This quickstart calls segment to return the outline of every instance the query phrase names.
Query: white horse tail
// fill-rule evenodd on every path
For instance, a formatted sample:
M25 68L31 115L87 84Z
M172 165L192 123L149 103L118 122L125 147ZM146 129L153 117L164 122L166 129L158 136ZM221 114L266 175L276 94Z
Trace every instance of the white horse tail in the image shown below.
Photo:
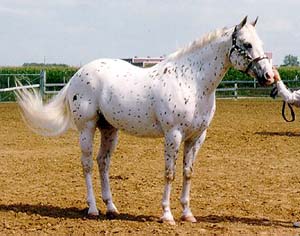
M42 98L39 93L35 90L29 91L28 89L24 89L16 90L17 101L21 108L23 118L28 126L36 133L45 136L54 136L61 135L71 127L72 122L70 109L69 104L67 97L68 88L70 83L68 83L56 96L51 99L48 103L44 104ZM20 82L17 83L21 86Z

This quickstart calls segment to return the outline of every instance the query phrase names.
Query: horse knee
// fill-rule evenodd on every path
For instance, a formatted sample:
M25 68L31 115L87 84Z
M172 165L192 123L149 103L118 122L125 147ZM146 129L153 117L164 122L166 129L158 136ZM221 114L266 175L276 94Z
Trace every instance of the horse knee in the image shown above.
M165 174L165 179L169 182L170 181L174 181L175 177L175 171L168 169L166 169Z
M92 172L93 166L93 160L92 153L90 152L82 152L81 161L81 163L84 173L87 173Z
M98 154L97 159L98 166L100 171L102 171L106 169L109 165L110 159L110 154L108 153L104 153L106 154Z
M191 179L193 172L193 171L192 167L186 167L183 169L183 173L184 177L188 180Z

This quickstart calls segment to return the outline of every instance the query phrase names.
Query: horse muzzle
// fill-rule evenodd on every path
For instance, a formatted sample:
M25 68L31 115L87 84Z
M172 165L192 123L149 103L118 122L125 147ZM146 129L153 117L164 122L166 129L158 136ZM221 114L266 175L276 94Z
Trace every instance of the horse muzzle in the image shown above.
M265 80L264 83L267 87L268 86L274 83L274 73L272 72L273 73L265 72L264 76Z
M258 81L258 83L262 86L268 86L274 83L274 80L272 76L271 78L268 72L266 72L264 76L262 76L256 77Z
M267 70L268 66L264 65L261 65L260 62L262 60L268 59L268 57L264 57L266 56L262 57L258 57L252 60L249 64L245 71L247 74L256 78L261 86L268 86L274 83L274 74L272 70Z

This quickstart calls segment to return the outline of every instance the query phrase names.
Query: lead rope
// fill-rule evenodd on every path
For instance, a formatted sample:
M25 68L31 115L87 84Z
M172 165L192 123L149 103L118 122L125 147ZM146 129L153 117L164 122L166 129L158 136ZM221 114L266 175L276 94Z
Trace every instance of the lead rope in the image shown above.
M291 122L295 121L295 113L291 104L287 103L290 110L291 115L291 119L289 121L287 118L285 114L285 111L286 103L287 102L283 101L282 110L282 115L283 119L287 122ZM278 90L276 86L271 90L271 93L270 95L274 100L278 93Z
M290 120L287 119L285 113L286 102L284 101L283 100L282 111L282 115L283 119L287 122L293 122L295 119L295 114L293 108L291 104L287 103L288 107L290 108L291 118Z

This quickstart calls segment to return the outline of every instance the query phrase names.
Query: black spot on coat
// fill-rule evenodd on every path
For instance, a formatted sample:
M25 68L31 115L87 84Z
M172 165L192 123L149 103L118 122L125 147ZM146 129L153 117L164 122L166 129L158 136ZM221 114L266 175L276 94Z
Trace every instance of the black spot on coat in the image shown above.
M76 93L73 97L73 101L76 101L77 99L77 95Z

